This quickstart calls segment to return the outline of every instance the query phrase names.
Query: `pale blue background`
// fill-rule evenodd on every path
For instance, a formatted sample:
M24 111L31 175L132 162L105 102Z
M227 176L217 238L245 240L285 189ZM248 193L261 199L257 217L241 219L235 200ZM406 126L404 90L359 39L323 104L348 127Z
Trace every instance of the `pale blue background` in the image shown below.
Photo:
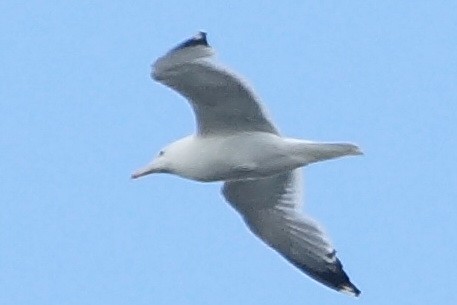
M0 2L0 304L357 304L457 304L457 262L457 178L457 1L222 1L5 1ZM218 183L202 184L162 174L131 182L130 173L150 160L164 144L194 131L193 115L183 98L149 79L149 63L176 44L202 29L207 31L209 41L217 50L220 58L251 81L284 134L316 140L348 140L359 144L367 154L360 158L347 158L314 165L306 169L306 209L326 227L349 276L362 291L359 301L334 292L310 280L250 234L237 214L221 199Z

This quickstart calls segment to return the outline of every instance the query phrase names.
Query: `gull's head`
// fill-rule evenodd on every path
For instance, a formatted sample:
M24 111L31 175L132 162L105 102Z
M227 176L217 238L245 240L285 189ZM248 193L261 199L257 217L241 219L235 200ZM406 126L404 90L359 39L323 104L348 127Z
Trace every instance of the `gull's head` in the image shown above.
M167 160L166 152L165 154L166 149L162 149L158 154L149 164L144 167L139 169L132 174L131 178L134 179L140 178L140 177L155 173L165 173L170 172L169 167L169 163Z
M186 156L189 150L188 148L191 144L192 140L192 137L186 137L170 144L164 148L160 150L156 157L148 164L134 172L131 176L132 179L136 179L150 174L159 173L170 173L175 174L180 172L183 166L186 162Z

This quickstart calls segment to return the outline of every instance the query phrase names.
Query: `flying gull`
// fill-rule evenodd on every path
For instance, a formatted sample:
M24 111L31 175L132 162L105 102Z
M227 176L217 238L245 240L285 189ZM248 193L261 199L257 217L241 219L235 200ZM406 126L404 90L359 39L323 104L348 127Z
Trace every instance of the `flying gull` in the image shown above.
M209 45L204 31L183 42L158 59L152 66L151 78L175 90L187 99L195 112L197 127L196 133L174 142L165 147L151 163L133 174L132 179L155 173L167 173L202 182L223 181L222 193L225 198L240 214L252 232L296 267L317 281L335 290L358 296L360 291L349 279L331 243L318 223L301 212L302 192L300 167L316 162L344 156L363 154L357 146L349 143L322 143L282 137L266 113L259 98L244 80L215 60L214 51Z

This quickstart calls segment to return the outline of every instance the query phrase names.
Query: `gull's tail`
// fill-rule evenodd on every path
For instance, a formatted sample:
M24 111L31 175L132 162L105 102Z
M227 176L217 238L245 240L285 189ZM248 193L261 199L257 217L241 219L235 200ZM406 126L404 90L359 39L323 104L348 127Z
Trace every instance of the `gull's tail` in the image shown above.
M334 143L312 142L305 141L292 139L288 139L291 146L291 150L296 157L303 160L304 165L312 163L336 158L345 156L356 155L363 155L363 153L358 146L350 143Z

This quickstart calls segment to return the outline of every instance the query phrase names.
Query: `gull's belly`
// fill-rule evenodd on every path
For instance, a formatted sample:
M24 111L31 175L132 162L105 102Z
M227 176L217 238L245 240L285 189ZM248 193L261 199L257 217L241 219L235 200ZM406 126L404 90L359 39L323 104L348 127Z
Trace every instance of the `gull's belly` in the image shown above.
M302 166L288 153L287 146L283 139L275 135L267 133L244 133L220 139L202 139L203 143L199 143L199 150L193 163L193 172L192 177L187 177L195 180L204 181L216 181L237 180L252 179L270 176Z

